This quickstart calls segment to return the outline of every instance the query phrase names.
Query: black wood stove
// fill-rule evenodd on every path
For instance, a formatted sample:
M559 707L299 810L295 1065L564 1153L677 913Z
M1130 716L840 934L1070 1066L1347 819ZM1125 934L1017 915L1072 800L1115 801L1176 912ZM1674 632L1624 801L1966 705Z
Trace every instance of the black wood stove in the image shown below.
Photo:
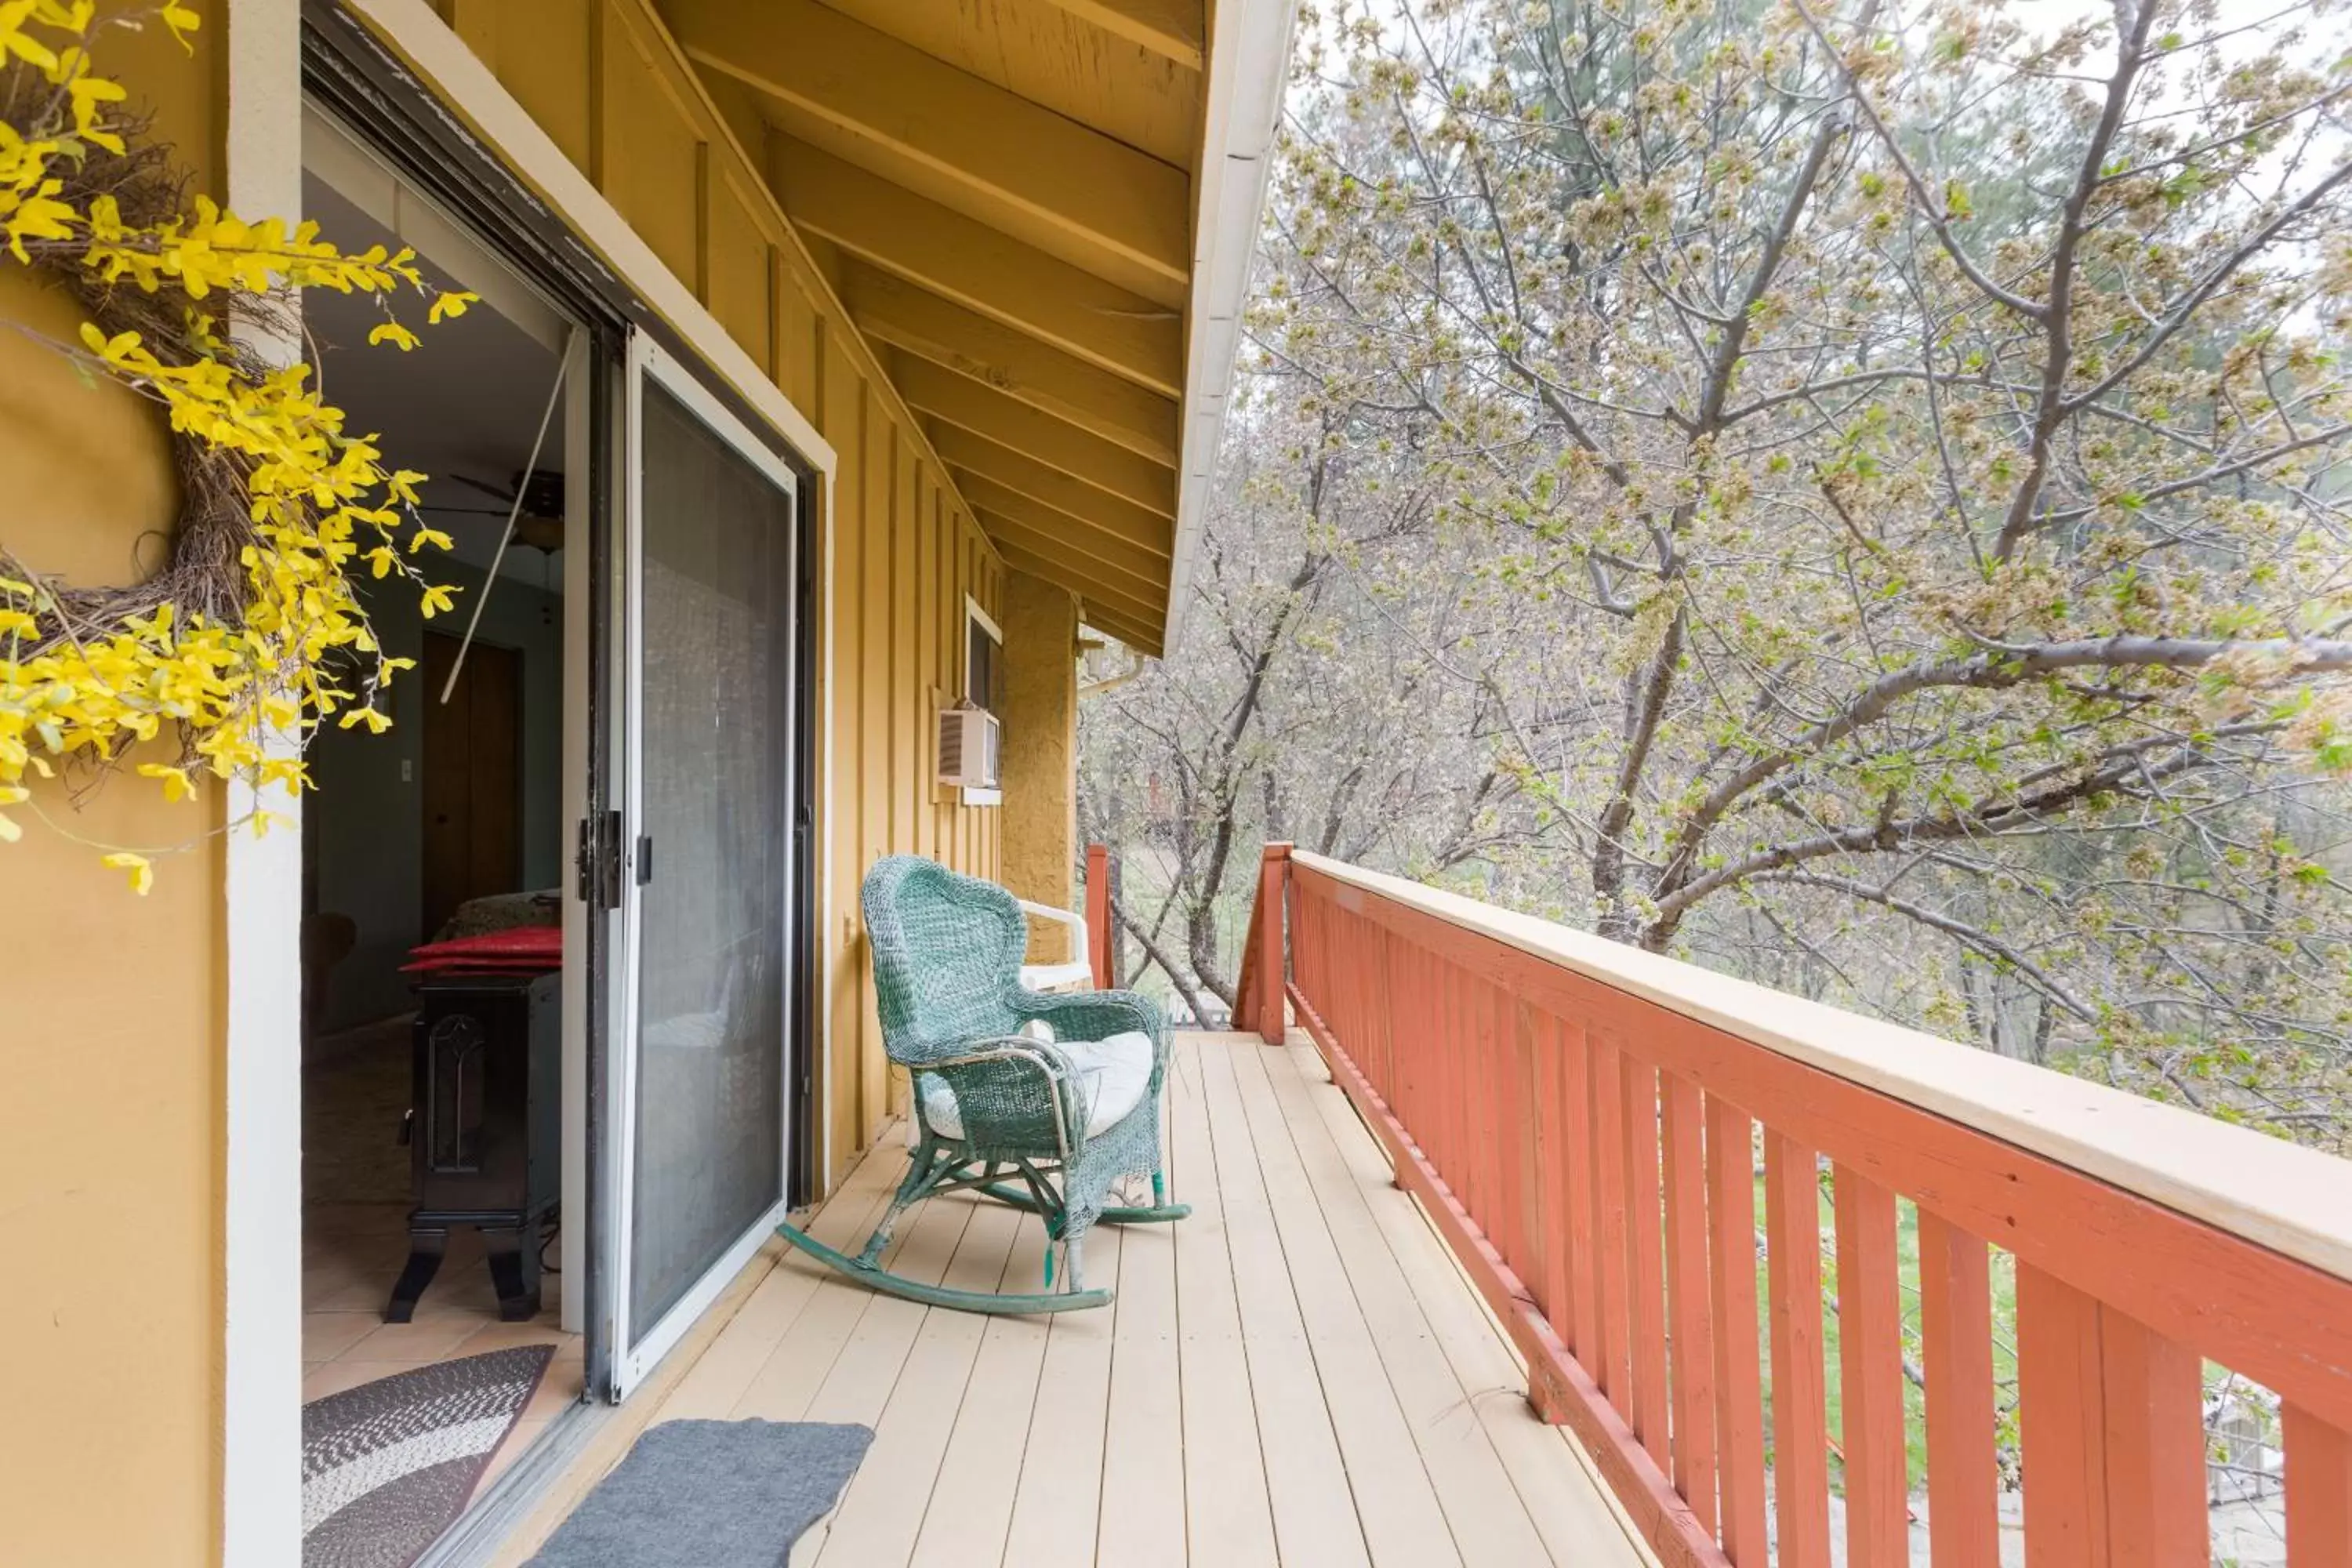
M471 1225L483 1235L502 1321L527 1321L541 1310L540 1255L555 1215L561 1186L561 1035L558 973L449 973L419 976L413 1040L413 1101L409 1122L415 1205L409 1220L411 1252L383 1315L388 1322L406 1322L442 1260L452 1226Z

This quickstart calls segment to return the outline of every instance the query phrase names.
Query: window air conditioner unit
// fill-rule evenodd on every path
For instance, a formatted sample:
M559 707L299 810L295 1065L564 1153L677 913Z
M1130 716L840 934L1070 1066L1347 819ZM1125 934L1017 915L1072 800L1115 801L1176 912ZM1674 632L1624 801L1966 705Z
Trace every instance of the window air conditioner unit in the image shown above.
M943 784L986 789L998 788L1001 726L995 715L965 702L939 712L939 782Z

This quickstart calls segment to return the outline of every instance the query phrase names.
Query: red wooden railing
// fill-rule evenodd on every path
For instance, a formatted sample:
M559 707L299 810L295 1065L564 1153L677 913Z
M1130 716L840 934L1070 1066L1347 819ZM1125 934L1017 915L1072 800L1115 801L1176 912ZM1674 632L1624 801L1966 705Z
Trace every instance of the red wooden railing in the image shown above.
M2352 1176L2343 1163L2196 1116L1415 885L1269 846L1250 947L1251 1016L1269 1041L1280 1040L1286 928L1295 1015L1523 1352L1538 1411L1574 1430L1666 1567L1766 1564L1769 1513L1784 1568L1828 1568L1833 1478L1843 1484L1847 1562L1856 1568L1908 1565L1903 1296L1917 1290L1929 1541L1935 1568L1994 1568L2000 1560L1992 1277L1999 1254L2014 1266L2020 1465L2028 1568L2201 1568L2210 1560L2200 1364L2209 1359L2274 1392L2283 1401L2286 1539L2291 1568L2352 1568ZM1829 1166L1843 1444L1829 1442L1821 1163ZM1899 1202L1916 1208L1916 1284L1899 1258ZM1759 1146L1766 1284L1756 1285Z

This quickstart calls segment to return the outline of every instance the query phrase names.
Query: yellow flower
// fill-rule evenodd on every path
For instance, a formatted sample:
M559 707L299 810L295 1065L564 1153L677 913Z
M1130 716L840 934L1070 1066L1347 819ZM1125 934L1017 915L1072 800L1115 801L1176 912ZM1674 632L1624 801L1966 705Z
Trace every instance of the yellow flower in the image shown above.
M196 30L201 26L201 17L197 13L178 0L168 0L160 12L160 19L187 51L193 55L193 46L189 43L187 35Z
M442 585L427 584L423 591L421 608L423 617L429 620L438 613L454 608L453 589Z
M67 90L73 110L77 135L118 155L128 150L121 136L98 126L97 116L100 103L123 100L128 91L117 82L89 74L89 59L86 52L76 50L69 58L70 63L63 68Z
M30 194L20 196L0 189L0 232L6 233L6 247L18 261L29 264L30 258L24 243L26 238L71 239L74 233L68 223L78 216L74 207L54 199L62 189L61 182L53 179L41 182Z
M479 296L470 291L450 291L440 293L428 309L428 324L438 325L444 319L462 316L470 303L478 302Z
M0 5L0 62L13 56L45 72L54 70L58 64L57 58L51 50L21 30L22 24L41 5L41 0L7 0Z
M406 353L418 345L420 340L414 331L398 322L387 321L372 330L367 340L371 347L389 342Z
M408 545L409 553L415 553L429 544L435 548L446 552L454 549L454 542L448 534L421 524Z
M372 707L358 707L347 711L339 721L339 728L349 729L363 724L372 734L380 734L392 726L390 717Z
M151 891L153 880L152 868L148 858L141 855L126 851L119 851L103 856L100 863L109 868L129 871L131 889L142 898Z
M195 787L182 768L157 763L144 763L137 769L139 775L163 780L166 802L175 803L196 795Z

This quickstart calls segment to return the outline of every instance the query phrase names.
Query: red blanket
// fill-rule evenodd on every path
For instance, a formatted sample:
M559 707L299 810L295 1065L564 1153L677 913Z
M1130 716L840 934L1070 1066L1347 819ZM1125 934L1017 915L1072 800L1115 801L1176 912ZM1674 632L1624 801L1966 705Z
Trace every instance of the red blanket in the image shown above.
M440 973L457 972L496 973L542 972L562 967L562 931L558 926L525 926L421 945L411 950L411 963L403 966L403 972Z

